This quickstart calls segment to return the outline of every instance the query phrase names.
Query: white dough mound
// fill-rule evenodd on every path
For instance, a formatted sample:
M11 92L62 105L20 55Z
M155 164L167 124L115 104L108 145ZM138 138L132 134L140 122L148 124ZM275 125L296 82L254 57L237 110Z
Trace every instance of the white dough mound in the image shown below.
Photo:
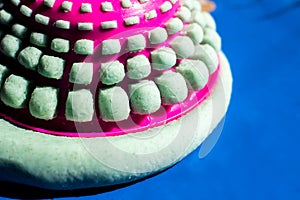
M91 138L71 138L44 134L19 128L4 120L0 120L0 180L10 181L34 186L43 188L63 190L107 186L131 182L151 175L162 171L182 160L187 155L198 147L204 140L210 134L225 115L230 100L232 83L231 71L227 60L225 56L221 53L221 65L220 76L210 96L197 107L186 115L177 120L162 126L154 128L141 132L122 136Z

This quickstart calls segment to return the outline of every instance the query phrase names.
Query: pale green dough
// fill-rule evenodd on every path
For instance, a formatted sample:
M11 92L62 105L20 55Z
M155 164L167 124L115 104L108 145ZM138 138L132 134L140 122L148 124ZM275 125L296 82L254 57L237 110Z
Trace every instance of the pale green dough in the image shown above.
M211 15L211 14L207 12L203 12L203 16L205 20L206 24L205 26L207 29L207 27L212 29L215 30L216 30L216 23L214 19Z
M142 4L148 2L150 0L140 0L138 1Z
M166 47L162 47L152 52L151 53L151 62L153 69L159 70L163 70L168 69L175 65L177 59L176 54L173 50L173 49Z
M203 61L206 65L210 73L212 73L217 69L219 62L218 56L214 49L211 46L207 44L203 45L197 45L195 48L195 53L189 58L193 59L197 59Z
M29 81L28 81L22 77L11 74L6 80L1 90L1 100L2 100L4 104L13 108L22 108L26 106L27 96L28 98Z
M50 18L46 16L40 14L36 14L35 16L35 20L36 22L41 24L44 25L48 25L50 21Z
M206 21L204 16L202 12L197 11L193 11L192 14L192 21L198 24L203 28L205 28L206 24Z
M141 79L147 77L151 72L151 66L149 61L148 58L143 55L138 55L132 58L128 59L127 60L127 66L126 64L127 70L127 76L131 79Z
M202 27L196 23L192 23L192 24L187 25L184 30L184 32L187 36L191 38L191 40L195 43L193 44L198 44L202 42L204 35L204 33Z
M188 89L184 78L180 73L169 71L168 71L154 79L157 86L158 86L161 96L163 104L168 105L178 103L184 101L187 97L188 93Z
M202 8L201 4L198 2L200 1L194 0L190 2L191 9L190 7L189 7L191 11L194 11L201 12Z
M214 30L210 28L205 28L204 33L205 33L204 36L203 42L204 44L208 44L214 48L216 52L220 52L221 50L221 38L218 33Z
M88 90L86 89L83 89L75 91L70 91L67 98L66 105L66 110L65 115L67 120L79 122L87 122L92 120L94 113L94 106L92 93Z
M78 23L78 30L82 30L89 31L93 30L93 23Z
M9 13L3 9L1 10L0 11L0 23L3 24L8 25L12 22L13 18L13 16Z
M72 66L69 76L69 81L73 83L80 84L82 84L87 85L91 83L93 76L93 63L74 63Z
M128 8L132 7L132 5L131 0L121 0L121 4L123 8Z
M100 115L103 121L120 121L124 120L128 118L130 112L129 101L128 97L125 91L120 87L116 86L106 89L100 90L99 92L99 96L98 100Z
M24 5L23 4L20 8L20 12L25 16L27 17L31 17L32 13L32 9L31 9L28 7Z
M0 64L0 90L1 92L1 87L3 83L7 76L8 76L9 72L8 68L5 66Z
M118 61L115 61L111 62L103 63L101 64L100 73L100 79L102 83L108 85L112 85L120 82L124 79L125 75L125 72L123 64Z
M12 3L14 4L12 5L19 6L20 2L20 0L11 0L11 4Z
M21 40L14 36L8 34L6 35L5 35L0 44L0 50L7 56L13 58L15 58L17 53L18 52L21 45Z
M82 3L80 9L81 12L86 13L92 13L92 5L89 3Z
M127 38L127 49L131 52L139 51L144 49L146 46L146 41L143 35L141 34L137 35L131 36Z
M107 39L109 40L104 40L102 43L102 55L111 55L119 53L121 51L121 47L120 42L118 39Z
M229 104L232 82L229 66L225 57L221 55L222 66L220 73L220 77L210 95L197 107L178 119L162 125L132 134L110 137L80 138L55 136L25 129L16 126L3 119L0 120L0 127L1 131L0 138L0 181L13 181L38 187L56 190L72 190L84 188L92 188L113 185L119 183L124 183L131 182L149 175L158 173L172 166L198 147L217 125L224 116ZM220 103L223 107L217 115L215 115L215 105ZM220 93L223 94L220 98Z
M115 20L111 20L113 21L109 21L101 22L101 28L104 29L114 29L118 27L117 21Z
M42 75L48 78L58 79L62 79L61 78L63 74L65 62L63 59L57 57L45 55L43 55L40 61L40 63L38 67L38 72Z
M55 26L58 28L63 29L67 29L65 30L70 29L70 22L68 21L62 20L58 20L55 22Z
M68 12L72 10L72 8L73 2L68 1L64 1L61 6L61 8L64 12Z
M19 63L25 67L26 68L32 70L36 70L37 66L38 66L40 57L42 56L42 52L38 49L34 47L26 47L26 48L22 50L19 54L17 60L18 58Z
M173 18L171 19L165 24L168 34L171 35L176 33L182 30L183 28L183 22L178 18Z
M137 16L132 16L124 19L125 25L130 26L137 24L141 23L140 22L140 18Z
M186 7L190 10L193 10L195 5L193 2L196 0L179 0L181 6L185 6Z
M186 59L181 62L177 68L176 66L176 71L180 73L185 79L187 83L187 84L191 89L196 91L201 89L207 84L209 77L209 72L206 66L202 61L198 60L192 60Z
M51 87L38 87L36 88L35 88L31 96L29 103L29 110L32 116L33 116L40 119L48 120L53 119L56 113L56 110L58 101L57 97L58 93L58 89Z
M155 9L151 10L149 12L145 13L145 16L146 20L150 20L157 17L157 13Z
M166 1L160 6L160 10L163 14L164 13L170 10L171 8L172 10L172 4L170 2Z
M74 46L74 49L75 53L83 55L92 55L94 51L94 42L92 40L83 39L76 41L76 42Z
M191 12L187 7L183 6L181 7L179 7L181 8L177 11L176 16L180 18L183 22L188 22L191 18Z
M193 42L189 37L185 36L177 36L174 40L170 42L170 44L171 48L175 51L178 58L186 58L190 56L194 53L195 47Z
M27 36L27 32L28 30L25 26L18 24L14 24L12 27L12 33L16 36L20 38L25 38Z
M150 31L149 32L148 37L151 44L158 44L162 43L166 41L168 37L168 33L167 33L166 29L159 27L154 29Z
M114 11L113 6L111 2L103 2L101 5L101 10L105 12L113 11L113 9Z
M51 48L52 50L57 52L60 53L68 53L70 48L70 44L69 40L64 39L60 38L56 38L52 40L51 44Z
M32 34L31 32L30 38L30 42L35 45L41 47L46 47L48 42L48 38L47 35L41 33L33 32Z
M44 5L50 8L52 8L55 2L55 0L44 0Z
M141 81L141 82L129 85L129 92L131 107L134 113L141 114L150 114L155 112L160 108L161 102L160 93L157 87L153 81L145 80Z

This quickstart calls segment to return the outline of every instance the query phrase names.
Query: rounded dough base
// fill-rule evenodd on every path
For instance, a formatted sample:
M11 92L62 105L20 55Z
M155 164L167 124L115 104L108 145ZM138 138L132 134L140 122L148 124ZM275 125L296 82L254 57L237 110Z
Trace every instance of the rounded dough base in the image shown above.
M159 172L175 164L184 158L188 154L197 148L214 129L224 116L228 107L231 95L232 79L230 68L226 57L221 53L221 64L220 77L210 96L196 108L186 115L163 126L157 127L138 133L121 136L101 138L73 138L54 136L23 129L13 125L4 120L0 119L0 180L10 181L49 189L64 190L106 186L131 182Z

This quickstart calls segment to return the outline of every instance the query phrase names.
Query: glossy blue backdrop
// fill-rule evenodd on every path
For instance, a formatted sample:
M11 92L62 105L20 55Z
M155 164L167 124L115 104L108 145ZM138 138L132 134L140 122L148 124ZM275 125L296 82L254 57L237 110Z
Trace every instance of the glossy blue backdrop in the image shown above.
M214 200L255 199L300 199L300 133L299 129L300 117L300 92L299 88L300 72L300 1L292 0L217 0L218 8L214 13L218 26L218 30L223 39L223 50L227 55L230 61L234 78L233 94L230 108L226 118L225 127L219 141L211 153L203 159L198 159L198 150L171 169L155 177L128 187L111 192L95 195L95 191L85 194L89 196L76 197L82 199L169 199L210 199ZM11 196L10 192L0 192L4 196ZM66 193L71 196L82 195L75 193Z
M124 189L109 193L96 196L100 199L218 199L300 199L300 133L299 129L300 119L300 59L300 1L286 0L248 0L244 1L234 0L217 0L218 9L214 13L218 26L218 30L223 39L223 49L231 63L234 79L232 102L226 118L225 127L219 141L211 153L202 160L198 160L198 150L182 162L168 171L153 178Z

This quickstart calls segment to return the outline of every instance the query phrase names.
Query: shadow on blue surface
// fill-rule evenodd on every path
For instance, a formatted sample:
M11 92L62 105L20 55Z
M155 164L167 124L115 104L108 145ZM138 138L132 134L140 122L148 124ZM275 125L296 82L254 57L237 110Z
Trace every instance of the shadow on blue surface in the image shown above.
M97 188L82 189L72 190L51 190L40 188L25 185L16 183L0 181L0 196L8 198L21 199L50 199L62 197L71 197L88 196L110 192L116 190L130 186L131 186L137 183L146 180L158 174L154 174L154 175L144 178L140 180L129 183L116 185L112 186ZM163 171L159 173L163 173L165 171Z

